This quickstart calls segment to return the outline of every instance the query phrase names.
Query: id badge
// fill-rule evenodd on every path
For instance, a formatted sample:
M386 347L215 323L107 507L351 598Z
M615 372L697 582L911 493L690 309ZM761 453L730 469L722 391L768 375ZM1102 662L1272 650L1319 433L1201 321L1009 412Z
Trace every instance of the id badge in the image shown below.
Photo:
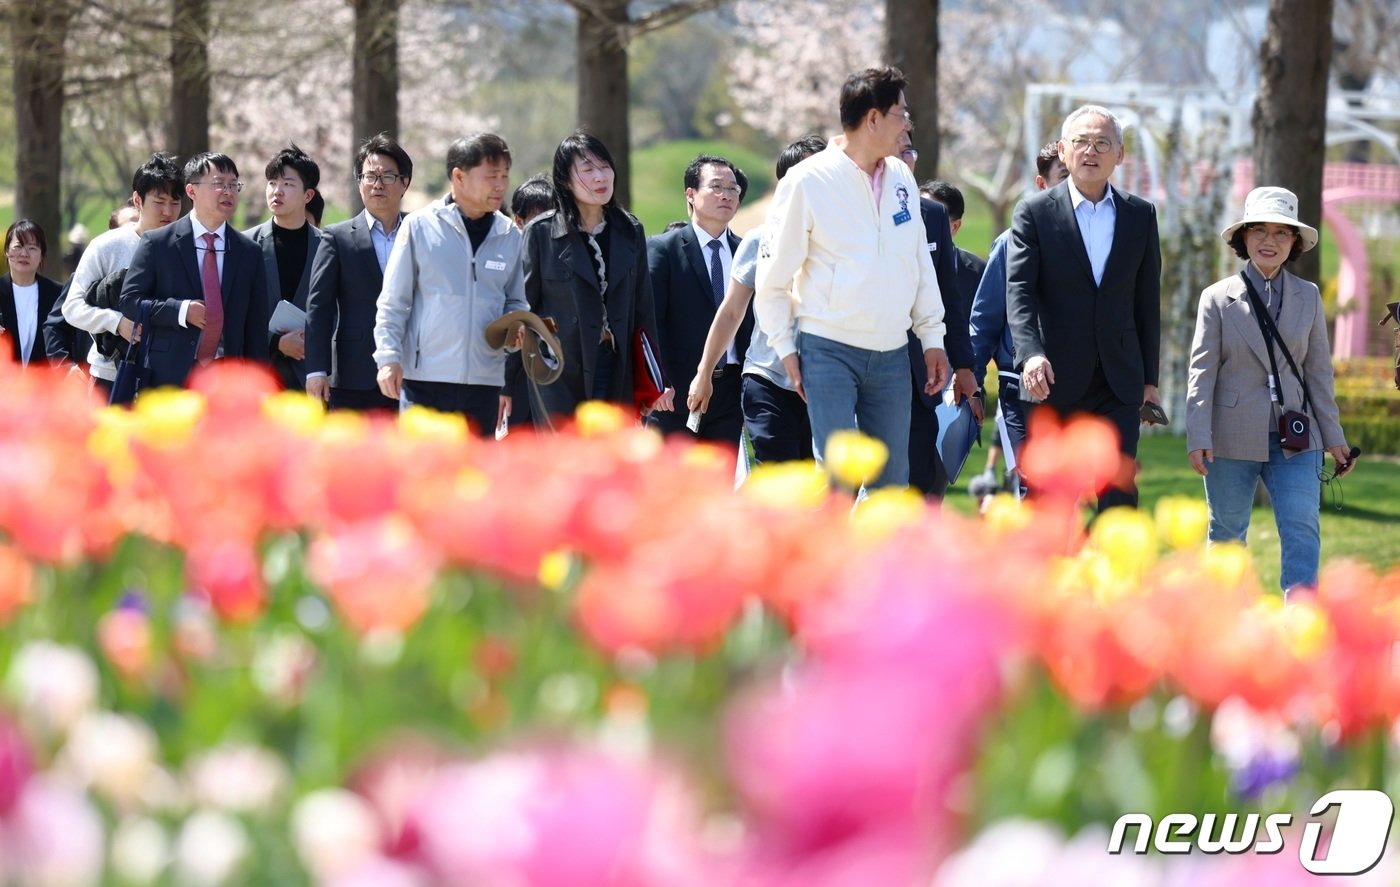
M893 221L896 226L909 222L913 218L910 212L907 208L901 210L893 215Z

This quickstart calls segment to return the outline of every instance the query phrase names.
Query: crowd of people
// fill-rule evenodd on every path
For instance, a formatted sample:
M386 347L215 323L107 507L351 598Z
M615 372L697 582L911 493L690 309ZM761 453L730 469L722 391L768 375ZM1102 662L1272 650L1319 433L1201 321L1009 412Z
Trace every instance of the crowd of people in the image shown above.
M1160 255L1155 207L1109 181L1124 155L1122 125L1109 109L1090 105L1074 110L1036 159L1036 192L1022 200L986 262L953 245L965 210L962 195L949 182L916 182L905 77L894 67L852 73L839 96L840 135L797 139L776 159L777 190L764 222L741 239L729 227L749 188L746 174L727 158L702 153L683 174L687 218L653 238L615 199L615 165L606 145L582 130L559 143L550 172L509 191L512 152L501 136L483 132L456 140L446 154L450 192L417 212L402 212L414 161L387 133L363 142L353 165L363 212L321 229L318 163L291 143L265 165L268 221L244 233L231 228L243 183L232 157L206 152L183 163L156 152L134 173L130 203L83 252L65 290L37 273L48 248L43 230L21 219L5 235L10 274L0 280L0 318L19 362L85 362L95 390L109 397L121 358L139 341L145 386L183 385L195 367L229 357L268 363L283 384L344 410L396 410L415 404L464 415L479 435L502 437L525 422L545 427L590 399L625 403L661 432L735 444L745 464L817 457L833 432L854 427L885 444L889 457L871 486L910 485L935 498L949 486L938 448L938 405L963 404L981 422L982 381L994 361L1000 390L996 435L1011 490L1027 493L1016 469L1030 405L1101 416L1116 428L1125 465L1134 465L1141 423L1164 421L1158 389ZM1289 191L1265 187L1250 193L1242 218L1223 233L1247 269L1203 292L1192 354L1186 422L1190 464L1204 477L1212 541L1245 539L1256 478L1268 485L1283 538L1284 588L1315 585L1318 563L1317 489L1325 449L1343 475L1355 461L1338 424L1325 322L1318 290L1283 267L1318 241ZM1100 496L1099 509L1137 503L1131 470Z

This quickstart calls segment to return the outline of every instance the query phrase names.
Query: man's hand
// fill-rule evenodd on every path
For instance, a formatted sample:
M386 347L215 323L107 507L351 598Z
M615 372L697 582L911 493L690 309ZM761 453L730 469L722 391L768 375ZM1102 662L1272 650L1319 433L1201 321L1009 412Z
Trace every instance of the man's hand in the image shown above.
M802 381L799 358L796 352L782 358L782 363L786 373L793 384L796 392L805 403L807 399Z
M958 369L954 372L954 404L960 403L965 399L976 397L978 389L975 376L970 368Z
M377 373L377 381L380 391L384 396L394 400L399 400L403 376L402 364L395 362L380 367Z
M205 327L206 313L205 303L201 300L191 300L186 315L186 322L187 326L203 329Z
M308 377L306 381L306 393L312 397L320 400L324 403L328 403L329 399L330 387L326 376L319 375L314 377Z
M707 411L709 401L713 392L711 373L698 371L691 383L687 399L687 406L689 410L703 413Z
M304 330L295 330L284 334L278 339L278 347L281 353L294 360L302 360L305 356L305 345Z
M499 397L497 424L496 422L497 430L510 417L512 410L512 399L511 395L502 393Z
M1188 455L1191 466L1199 475L1203 477L1207 476L1208 472L1205 462L1213 462L1213 450L1209 449L1198 449L1190 451Z
M1035 401L1043 401L1048 398L1051 386L1055 383L1053 370L1047 358L1042 355L1036 355L1027 360L1022 371L1022 388L1028 392Z
M1327 450L1333 457L1335 465L1335 476L1339 478L1344 476L1349 473L1354 468L1356 460L1351 459L1351 453L1349 448L1345 446L1333 446Z
M135 322L123 316L119 321L116 331L119 336L128 342L132 342L135 331Z
M943 349L933 348L924 350L924 357L928 380L923 391L930 396L939 396L947 385L950 369L949 362Z
M651 411L673 411L674 407L674 397L675 393L674 388L668 387L655 402L651 405Z
M983 397L979 394L974 394L969 399L970 407L976 420L980 425L985 419L985 407Z

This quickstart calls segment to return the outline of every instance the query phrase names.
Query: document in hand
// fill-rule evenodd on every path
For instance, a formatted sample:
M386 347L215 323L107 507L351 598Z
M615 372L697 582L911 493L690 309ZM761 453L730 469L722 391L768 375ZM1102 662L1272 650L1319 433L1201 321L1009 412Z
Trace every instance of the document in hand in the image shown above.
M633 387L634 401L639 413L645 413L662 395L668 387L657 351L650 337L644 328L637 328L634 345L634 380Z
M292 302L285 300L280 300L271 316L269 323L269 333L284 333L304 329L306 322L306 313Z

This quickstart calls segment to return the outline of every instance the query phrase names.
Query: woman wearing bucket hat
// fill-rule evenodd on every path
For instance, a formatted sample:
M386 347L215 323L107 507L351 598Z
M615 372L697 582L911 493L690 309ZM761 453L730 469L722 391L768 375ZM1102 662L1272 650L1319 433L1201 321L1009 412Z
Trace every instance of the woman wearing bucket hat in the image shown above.
M1326 320L1317 286L1286 271L1284 265L1318 244L1317 229L1298 221L1297 196L1284 188L1260 187L1247 194L1242 218L1224 229L1221 236L1247 264L1243 271L1207 287L1200 299L1190 365L1187 399L1187 445L1191 466L1203 477L1210 516L1209 541L1245 541L1257 479L1262 479L1269 493L1280 538L1282 566L1281 585L1285 591L1316 586L1320 555L1319 494L1324 449L1334 457L1337 477L1349 471L1353 463L1338 417Z

